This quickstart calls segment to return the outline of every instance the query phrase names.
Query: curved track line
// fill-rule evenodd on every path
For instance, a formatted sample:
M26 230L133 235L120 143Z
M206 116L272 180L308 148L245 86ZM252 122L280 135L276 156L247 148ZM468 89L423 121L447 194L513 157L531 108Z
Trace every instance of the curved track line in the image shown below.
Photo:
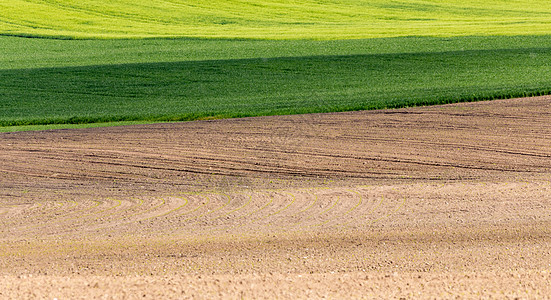
M245 215L240 217L240 218L244 218L250 216L259 212L263 210L271 204L273 203L274 197L268 194L270 198L270 200L265 205L258 209Z
M312 208L318 200L318 195L312 193L306 190L304 191L307 191L307 194L312 195L314 198L314 200L310 205L296 213L292 215L290 216L293 217L297 215L305 212Z
M56 211L58 207L55 206L63 206L63 203L60 201L51 201L54 205L51 207L43 211L44 214L46 214L51 211Z
M363 202L363 197L358 192L351 190L345 190L356 194L359 196L359 200L357 204L344 213L343 215L328 219L326 221L306 226L306 228L317 227L323 226L324 225L332 221L336 220L345 216L349 214L360 206ZM331 207L323 211L320 215L320 216L332 210L337 203L340 199L340 196L338 196L336 201L335 202ZM338 225L334 224L336 225L331 225L332 227Z
M207 211L197 216L192 216L182 220L179 220L179 222L184 222L195 219L195 220L209 214L210 212L207 207ZM211 202L211 197L207 196L209 195L204 195L203 197L208 200L206 202L194 209L193 210L186 213L183 214L185 214L196 211L200 208L204 207Z
M229 195L221 193L209 193L212 194L216 194L221 195L228 198L228 202L227 202L223 205L213 210L208 210L205 212L197 216L191 216L187 218L182 220L178 220L179 224L180 223L186 222L191 220L195 220L195 223L198 223L198 219L216 212L222 209L227 206L231 203L231 198ZM192 210L179 215L180 216L188 214L194 212L210 203L212 198L208 196L208 193L196 193L197 195L202 194L207 200L206 202ZM181 224L181 226L173 229L171 232L173 234L184 229L187 224Z
M395 213L401 208L405 205L406 201L406 197L404 197L404 200L393 210L378 218L371 221L370 224L373 224L386 218L391 217L389 216Z
M345 190L356 194L360 197L359 198L358 203L347 211L342 215L338 217L334 218L318 224L311 225L308 227L318 227L326 224L330 222L331 221L336 220L339 218L345 217L346 216L359 207L363 202L363 198L359 192L351 190ZM330 225L333 226L337 226L335 225Z
M101 203L100 201L92 200L90 201L95 203L96 204L90 207L86 207L82 209L76 211L72 211L66 214L66 215L70 215L79 214L83 212L89 211L101 205ZM79 216L72 217L68 217L55 220L54 219L50 221L57 221L56 223L72 220L78 219L82 217L83 216L77 215ZM79 204L75 201L71 201L75 203L72 207L74 207Z
M340 200L340 196L337 196L337 198L333 204L322 212L322 213L319 214L320 216L325 214L329 212L334 209L334 208ZM324 222L319 223L310 225L306 227L314 227L323 225L336 218L332 218L334 219L330 219ZM309 217L304 220L304 221L310 219L314 217L315 216L309 216Z
M78 216L76 217L72 217L64 218L61 215L61 219L56 219L55 217L42 223L37 223L26 226L20 229L23 230L27 230L39 228L40 227L49 226L53 225L51 223L55 221L56 224L70 220L76 219L80 218ZM76 213L87 211L96 207L100 205L102 203L98 201L91 201L93 202L97 202L95 206L89 208L85 208L77 211L71 211L64 215L66 216L69 215L73 215ZM78 205L77 201L72 200L68 201L73 203L74 204L69 207L72 208Z
M140 204L131 207L127 209L125 209L121 211L117 211L117 210L108 214L106 214L102 216L101 217L105 217L114 215L118 213L125 213L123 212L128 211L136 207L138 207L142 205L143 203L143 201L141 201ZM122 203L123 200L107 198L115 201L119 201L117 202ZM100 218L100 217L97 217L96 220ZM115 219L112 221L117 220L119 219ZM132 202L130 201L129 201L127 202Z
M343 216L345 216L349 214L354 210L358 208L362 203L363 202L363 198L361 194L356 191L352 190L346 190L348 191L357 194L359 196L359 200L357 204L346 212Z
M321 215L320 216L328 212L334 208L339 201L340 200L340 196L338 196L336 201L330 205L330 207L325 209L325 210L317 215ZM311 219L315 217L314 216L313 214L310 214L293 225L296 226L297 226L306 222L306 221ZM318 196L317 194L309 193L315 197L315 200L308 208L312 207L318 200ZM307 228L312 226L314 225L309 225L305 227ZM301 212L306 211L308 211L306 209ZM328 188L324 188L322 189L326 189Z
M31 207L25 208L18 210L16 214L6 219L0 219L0 224L1 222L3 226L14 226L22 223L22 215L28 215L31 213L25 213L25 210L34 208L34 205L31 205ZM0 216L7 214L8 214L14 210L14 208L17 208L21 206L21 204L5 204L1 206L0 207L1 208L5 210L0 214ZM37 203L37 208L38 208L45 206L41 203ZM53 208L47 209L46 208L42 211L44 212L52 209ZM28 219L23 221L28 222ZM8 222L8 221L13 221L9 223Z
M162 217L177 211L183 208L188 205L189 201L188 198L184 197L175 197L173 198L184 199L184 204L181 205L175 208L164 213L159 215L151 216L151 217L139 220L140 221L144 221L156 218Z
M144 203L143 199L137 198L131 198L131 200L137 200L137 204L132 207L131 207L125 211L130 211L135 209L141 207ZM133 213L128 215L124 215L121 217L114 219L113 221L126 219L127 217L136 215L140 213L141 212L135 212Z
M376 209L377 209L381 206L384 201L384 195L381 195L381 199L376 205L372 206L366 214L366 216L368 216L374 213ZM352 220L343 224L340 225L343 226L343 227L348 225L353 222L355 222L355 220Z
M239 217L235 219L241 219L246 218L263 210L273 203L274 199L274 196L269 194L265 192L260 192L258 193L263 193L269 196L270 200L264 205L258 209L247 214ZM264 219L267 216L260 216L262 217L252 219L248 222L244 222L238 225L235 225L226 227L226 230L230 228L235 230L236 229L240 228L257 221Z
M213 210L209 210L206 212L198 216L191 218L189 218L182 221L185 221L195 218L196 220L203 217L214 213L221 210L222 209L227 206L231 203L231 198L229 195L221 193L210 193L213 194L220 195L228 198L228 202L227 202L223 205Z
M219 194L228 197L228 202L224 205L221 206L214 210L210 211L207 208L207 211L199 215L195 216L191 216L182 220L183 219L177 219L177 221L180 225L169 231L172 234L176 234L185 230L187 225L190 225L184 223L188 221L194 220L193 224L194 223L198 223L198 219L215 212L227 206L231 201L231 197L225 194ZM178 217L189 214L195 212L209 204L211 201L211 197L208 196L207 193L193 193L197 195L203 194L202 195L207 201L198 206L191 210L178 215Z
M96 205L83 209L70 213L71 214L76 214L84 212L89 211L101 205L101 203L100 201L92 200L90 201L96 203ZM79 215L79 216L68 218L63 219L60 221L65 221L79 219L84 217Z
M108 211L117 207L118 207L122 204L121 200L117 200L108 198L108 200L111 200L115 202L117 202L119 203L111 207L101 210L97 212L87 214L82 216L82 217L86 217L92 215L100 214L106 211Z
M249 200L244 204L240 207L233 210L219 217L218 218L222 217L227 216L233 213L241 210L251 204L253 198L251 193L249 196Z
M165 205L166 201L164 198L158 198L161 199L161 203L143 211L140 211L127 216L127 217L130 216L142 215L142 214L150 212L164 205ZM132 222L138 222L142 220L140 220L135 220ZM143 199L141 199L141 200L143 204ZM123 218L124 220L124 217Z
M296 200L296 196L293 194L288 192L280 191L279 192L283 194L287 194L291 196L292 200L291 202L284 207L275 212L272 213L253 220L251 221L254 222L266 219L275 215L277 215L289 208ZM269 221L266 225L265 223L264 226L272 226L274 225L276 221L274 220L270 222ZM272 201L274 197L272 195Z
M287 192L280 191L283 193L287 194L291 196L292 200L288 205L281 209L275 212L270 214L267 216L265 217L270 217L280 213L285 210L289 208L296 200L296 196L294 194ZM274 223L272 222L268 223L270 224Z
M126 221L126 223L131 223L136 221L134 220L128 220L128 218L132 216L139 215L152 209L156 207L154 207L142 212L138 211L128 215L124 215L117 218L111 219L110 222L120 221L121 220ZM144 200L140 198L131 198L131 200L137 200L136 204L120 213L122 213L125 211L135 210L135 209L140 207L144 205ZM110 233L108 232L114 233L116 229L112 227L114 226L109 226L112 228L106 230L106 233ZM116 211L107 215L113 215L119 212ZM160 203L162 204L155 206L157 207L163 204L164 202ZM134 201L129 201L132 202Z
M318 201L319 200L318 195L311 192L306 189L305 190L309 195L313 196L314 200L312 203L305 208L289 216L292 217L290 218L297 216L302 213L306 212L312 208ZM314 216L310 216L305 219L301 219L301 220L293 224L293 226L296 226L313 217ZM281 227L281 230L283 230L291 226L286 226L286 228L285 227ZM271 222L270 225L273 225L273 222Z
M189 211L187 211L178 215L178 217L192 213L207 205L210 201L210 198L205 196L202 197L206 198L206 202ZM199 195L199 193L189 193L187 194L194 195Z

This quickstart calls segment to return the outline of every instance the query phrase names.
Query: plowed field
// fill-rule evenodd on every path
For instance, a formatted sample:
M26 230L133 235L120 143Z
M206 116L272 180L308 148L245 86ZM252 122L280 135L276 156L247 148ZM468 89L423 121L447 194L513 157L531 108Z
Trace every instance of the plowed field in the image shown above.
M376 111L267 117L89 129L9 133L0 133L0 298L42 298L74 299L95 297L112 299L157 298L396 298L549 297L551 274L551 97L542 97Z

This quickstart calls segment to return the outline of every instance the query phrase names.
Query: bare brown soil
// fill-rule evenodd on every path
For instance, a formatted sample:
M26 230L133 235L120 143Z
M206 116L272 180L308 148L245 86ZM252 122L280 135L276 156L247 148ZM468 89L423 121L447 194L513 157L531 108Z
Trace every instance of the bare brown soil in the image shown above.
M551 288L551 97L532 98L380 111L252 118L138 126L0 134L0 298L83 299L92 297L112 299L215 298L549 298Z

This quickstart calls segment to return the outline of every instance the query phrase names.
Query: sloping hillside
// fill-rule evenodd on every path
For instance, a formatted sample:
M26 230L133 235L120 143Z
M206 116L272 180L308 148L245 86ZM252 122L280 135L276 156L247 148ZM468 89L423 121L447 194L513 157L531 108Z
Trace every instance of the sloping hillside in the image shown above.
M0 2L0 35L70 38L212 37L235 38L292 39L308 38L317 39L339 39L402 36L429 36L545 34L551 31L551 7L546 0L520 1L409 0L405 1L367 0L304 0L300 1L280 0L212 0L206 1L166 0L57 1L53 0L12 0Z

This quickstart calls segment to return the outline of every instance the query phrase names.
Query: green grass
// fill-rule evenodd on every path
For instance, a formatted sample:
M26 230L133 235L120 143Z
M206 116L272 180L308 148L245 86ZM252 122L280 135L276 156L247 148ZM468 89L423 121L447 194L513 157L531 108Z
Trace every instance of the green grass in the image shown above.
M31 131L57 130L62 129L81 129L88 128L107 127L124 126L131 125L148 124L152 124L152 122L142 121L126 121L121 122L94 123L76 124L59 124L37 125L32 125L12 126L0 127L0 132L8 132Z
M108 1L42 0L12 0L0 2L0 131L57 128L74 128L152 122L402 107L544 94L551 93L551 6L543 0L492 0L486 1L456 0L417 0L399 1L377 0L303 0L299 1L233 0L188 1L178 0L116 0Z
M543 48L551 46L551 35L542 36L523 36L457 37L449 38L427 37L411 37L350 40L241 40L219 39L125 39L103 40L61 40L0 37L0 69L15 69L118 64L215 60L315 56L330 55L352 55L437 52L476 50Z
M94 123L128 121L182 121L209 118L217 118L389 108L544 94L551 92L551 45L549 37L543 37L539 40L527 37L516 37L517 44L496 38L495 43L502 45L503 49L496 49L495 45L486 47L491 49L454 50L438 51L437 42L431 40L424 49L395 53L382 49L372 51L364 48L364 54L324 55L236 59L194 60L171 62L113 64L106 65L15 69L0 70L0 98L0 126ZM464 47L483 48L476 38L463 38ZM401 44L411 40L400 38L394 42ZM374 40L366 40L363 46L367 47ZM309 51L315 54L323 50L319 48ZM533 43L522 43L525 38Z
M116 38L177 37L240 38L271 39L340 39L409 36L515 35L530 34L548 34L551 28L551 7L547 0L488 0L484 1L464 0L405 0L401 1L377 0L230 0L186 0L122 0L96 1L11 0L0 2L0 34L22 36L68 38Z

